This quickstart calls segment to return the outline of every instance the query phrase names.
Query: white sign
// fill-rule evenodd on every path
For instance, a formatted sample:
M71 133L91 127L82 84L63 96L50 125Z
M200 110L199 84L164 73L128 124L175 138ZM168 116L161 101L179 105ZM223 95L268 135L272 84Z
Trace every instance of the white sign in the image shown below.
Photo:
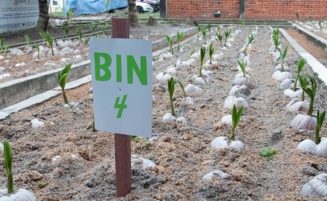
M127 39L108 39L92 38L90 42L91 71L92 73L93 97L95 122L95 126L98 130L121 134L148 137L152 136L152 46L151 42L145 40Z
M39 7L38 0L0 0L0 33L16 31L18 31L31 28L36 27L39 16Z

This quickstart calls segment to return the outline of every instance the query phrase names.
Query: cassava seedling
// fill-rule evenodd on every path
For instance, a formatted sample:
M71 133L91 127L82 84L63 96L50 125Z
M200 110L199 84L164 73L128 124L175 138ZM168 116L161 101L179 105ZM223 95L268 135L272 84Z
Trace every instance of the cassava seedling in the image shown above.
M178 46L178 50L180 50L180 44L183 40L185 36L184 32L177 32L177 37L176 35L177 39L176 37L177 41L176 41Z
M235 131L239 124L241 119L242 113L243 115L243 109L244 111L243 107L237 108L236 105L234 105L232 111L232 121L231 134L230 138L231 140L235 140Z
M284 63L287 55L288 47L287 45L280 53L280 55L279 60L280 58L281 71L284 72L285 71L284 67Z
M320 130L321 130L323 123L325 119L325 111L321 112L318 109L317 116L317 122L315 130L315 143L318 144L321 142Z
M167 35L166 36L166 41L169 47L169 49L171 53L172 55L173 53L173 41L172 37L171 37Z
M246 71L247 63L243 60L238 60L237 62L240 68L244 78L246 78Z
M206 52L206 48L205 47L201 47L200 52L200 64L199 77L202 77L202 70L204 62L204 60Z
M302 79L309 79L310 81L310 85L304 88L303 89L308 96L309 96L310 100L309 109L307 113L307 115L312 116L314 108L314 103L316 95L317 87L317 83L314 77L307 75L305 76L308 78L299 78Z
M62 71L58 72L58 81L60 88L61 86L64 102L65 104L69 104L66 94L65 90L65 86L67 82L67 79L69 75L70 69L71 71L72 64L67 64L69 65L66 65L64 69Z
M216 33L216 35L220 43L220 46L223 47L223 36L220 31Z
M306 60L303 58L302 58L298 61L297 66L296 78L294 83L293 90L296 91L298 89L297 86L298 81L301 73L303 70L306 63Z
M170 78L168 81L168 87L169 95L170 105L171 113L174 117L175 116L175 112L173 103L173 99L175 88L175 83L174 78Z
M10 194L14 192L14 183L13 179L12 164L12 149L8 141L5 141L3 144L4 148L3 152L4 164L5 171L7 178L7 188L8 194Z
M231 30L226 30L224 33L225 37L225 41L224 46L226 46L228 39L231 34Z
M28 46L31 44L31 37L30 39L29 35L25 34L24 37L24 39L27 47Z
M209 55L209 59L211 65L212 63L213 55L215 51L215 49L213 44L211 41L209 48L209 53L208 51Z

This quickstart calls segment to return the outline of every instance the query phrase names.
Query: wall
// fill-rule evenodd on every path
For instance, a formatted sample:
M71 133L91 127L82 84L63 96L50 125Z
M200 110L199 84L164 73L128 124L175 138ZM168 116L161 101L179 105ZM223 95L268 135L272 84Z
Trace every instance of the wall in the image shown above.
M291 19L327 19L327 0L245 0L245 18L249 19L268 20ZM185 17L206 18L213 18L213 12L220 10L221 12L221 18L227 19L240 18L240 4L241 0L167 0L167 16L170 17L181 18Z

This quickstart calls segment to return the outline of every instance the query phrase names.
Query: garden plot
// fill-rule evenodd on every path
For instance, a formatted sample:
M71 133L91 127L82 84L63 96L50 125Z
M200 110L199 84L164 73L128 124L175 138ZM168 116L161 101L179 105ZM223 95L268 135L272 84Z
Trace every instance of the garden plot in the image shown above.
M132 170L132 192L125 200L294 200L303 198L299 193L303 185L320 173L327 173L327 159L299 151L295 148L302 140L313 137L310 133L290 128L290 123L296 114L287 112L286 107L291 99L284 96L283 90L279 89L279 82L273 79L274 68L279 62L275 61L272 54L271 32L268 27L225 27L221 32L232 30L228 47L221 47L219 41L214 38L215 60L218 65L207 64L210 42L204 43L203 34L181 46L182 52L176 49L171 56L169 49L154 57L153 114L153 137L148 140L137 137L132 138L133 159ZM92 96L89 83L79 88L68 91L67 95L70 101L78 102L74 107L68 108L63 107L62 97L56 97L42 104L12 115L1 123L1 140L6 139L11 141L14 151L14 176L17 187L32 190L39 200L115 200L115 176L113 135L101 132L92 132ZM224 103L230 92L235 76L239 72L238 59L247 60L247 71L253 86L250 93L244 94L248 105L236 130L236 139L244 143L242 151L225 148L215 148L210 145L218 137L230 137L230 128L220 121L223 116L230 114L230 110L224 108ZM174 113L171 109L167 82L172 76L186 87L191 85L186 92L190 97L185 97L177 82L174 86L176 90L173 97ZM290 46L284 62L291 74L295 77L295 67L299 58ZM326 89L318 82L317 96L314 109L325 109ZM274 157L266 158L259 155L263 148L271 147L277 153ZM252 32L255 41L248 50L247 55L241 54ZM31 121L36 118L45 124L33 130ZM206 46L206 56L202 63L200 57L200 46ZM5 183L5 174L0 170L0 183ZM309 67L305 65L303 73L312 73ZM167 113L176 118L165 119ZM281 49L288 45L283 39ZM204 34L210 39L216 34ZM205 82L195 81L195 78L202 78ZM321 200L321 198L308 198L308 200ZM202 66L202 77L199 72Z
M57 39L59 40L54 40L51 35L47 37L43 44L37 45L33 45L31 41L26 46L19 48L10 48L8 53L0 55L0 83L2 83L10 80L24 77L46 71L64 67L67 63L77 64L88 59L88 37L84 37L83 34L79 34L79 39L69 40ZM165 25L149 26L143 26L131 29L131 38L143 38L148 40L155 41L167 35L175 34L177 31L181 31L190 27L186 25L180 26ZM5 49L2 49L0 44L0 52ZM3 38L5 45L6 43L5 38Z

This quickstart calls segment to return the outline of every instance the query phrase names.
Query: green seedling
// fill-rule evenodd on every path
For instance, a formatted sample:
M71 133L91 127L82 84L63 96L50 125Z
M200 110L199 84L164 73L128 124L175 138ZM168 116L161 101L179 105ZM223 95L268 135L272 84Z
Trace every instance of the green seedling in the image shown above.
M213 43L211 42L210 44L208 53L209 55L210 64L212 64L213 55L215 51L215 49Z
M221 26L219 25L218 24L217 29L216 33L217 33L221 31Z
M173 38L167 35L166 36L166 41L169 47L169 51L170 49L171 54L173 54Z
M93 23L89 24L89 28L93 33L95 30L99 25L98 23L91 22Z
M228 39L229 38L231 34L231 30L228 30L224 32L225 37L225 41L224 45L226 46Z
M216 33L216 35L220 43L220 46L223 47L223 36L220 31Z
M242 113L243 115L243 109L244 111L243 107L237 108L236 105L234 105L232 111L232 121L231 134L230 138L231 140L235 140L235 131L239 124L241 119Z
M170 78L168 81L168 87L169 95L170 105L171 113L174 117L175 116L175 112L173 103L173 99L175 88L175 83L174 78Z
M69 28L70 30L69 25L69 23L65 21L63 24L63 29L66 37L67 37L69 33Z
M31 37L30 39L29 35L25 34L24 37L24 39L27 47L28 46L31 44Z
M177 37L177 41L176 41L178 46L178 50L180 50L180 44L183 40L185 36L184 32L177 32L177 36L175 37Z
M79 41L79 44L83 42L83 34L80 27L78 26L76 29L76 35Z
M68 100L66 95L65 88L69 74L70 70L71 70L72 64L67 64L69 65L66 65L64 69L62 71L58 72L58 81L60 88L61 86L64 102L65 104L69 104Z
M8 194L10 194L14 192L14 183L13 179L12 164L12 149L8 141L5 141L3 144L4 148L3 152L4 162L4 167L7 178L7 188Z
M208 32L210 33L211 31L212 25L210 24L208 24L207 27Z
M202 29L201 32L204 40L206 40L207 32L207 30L206 29Z
M278 50L276 51L280 51L279 47L281 43L280 40L280 33L278 28L276 29L274 29L273 32L272 38L273 40L275 51Z
M5 45L5 41L4 38L0 37L0 52L3 53L7 53L8 49L8 47L9 46Z
M272 157L278 153L276 149L269 147L268 148L264 148L260 150L259 154L260 156L269 158Z
M69 10L66 14L67 21L68 19L69 21L74 14L74 10L73 9L69 9Z
M188 60L195 52L195 51L194 47L193 47L191 52L187 58L185 59Z
M254 35L251 33L248 37L247 43L243 51L245 53L246 53L249 46L249 45L253 43L255 39Z
M325 119L325 111L321 112L318 109L317 116L317 122L315 130L315 143L318 144L321 142L320 130L321 130L323 123Z
M238 60L237 62L240 68L244 78L246 78L246 71L247 63L243 60Z
M310 99L309 109L307 113L307 115L312 116L314 108L314 103L316 95L317 87L317 83L314 77L307 75L305 76L307 77L302 77L301 75L300 79L306 79L310 80L310 85L308 85L304 88L302 90L307 94Z
M294 83L293 90L296 91L298 89L297 86L298 81L301 73L303 70L306 63L306 60L303 58L302 58L298 61L297 66L296 78Z
M308 84L308 80L306 76L301 76L300 74L299 79L300 85L302 90L302 94L301 101L304 101L305 99L305 93L304 89L307 88Z
M37 56L39 61L40 59L40 48L38 44L34 44L32 47L32 48L37 50L38 55Z
M177 80L175 80L175 83L178 83L182 90L184 98L185 97L187 97L187 94L185 90L184 86L181 81Z
M52 56L54 56L54 48L53 50L54 39L49 32L39 32L39 33L43 40L43 42L47 43L48 47L52 49L51 50Z
M285 71L284 67L284 63L287 55L288 47L288 46L284 48L280 53L280 58L279 56L281 67L281 71L284 72Z
M200 65L199 76L202 77L202 70L204 62L204 60L206 52L206 48L205 47L201 47L200 52Z

